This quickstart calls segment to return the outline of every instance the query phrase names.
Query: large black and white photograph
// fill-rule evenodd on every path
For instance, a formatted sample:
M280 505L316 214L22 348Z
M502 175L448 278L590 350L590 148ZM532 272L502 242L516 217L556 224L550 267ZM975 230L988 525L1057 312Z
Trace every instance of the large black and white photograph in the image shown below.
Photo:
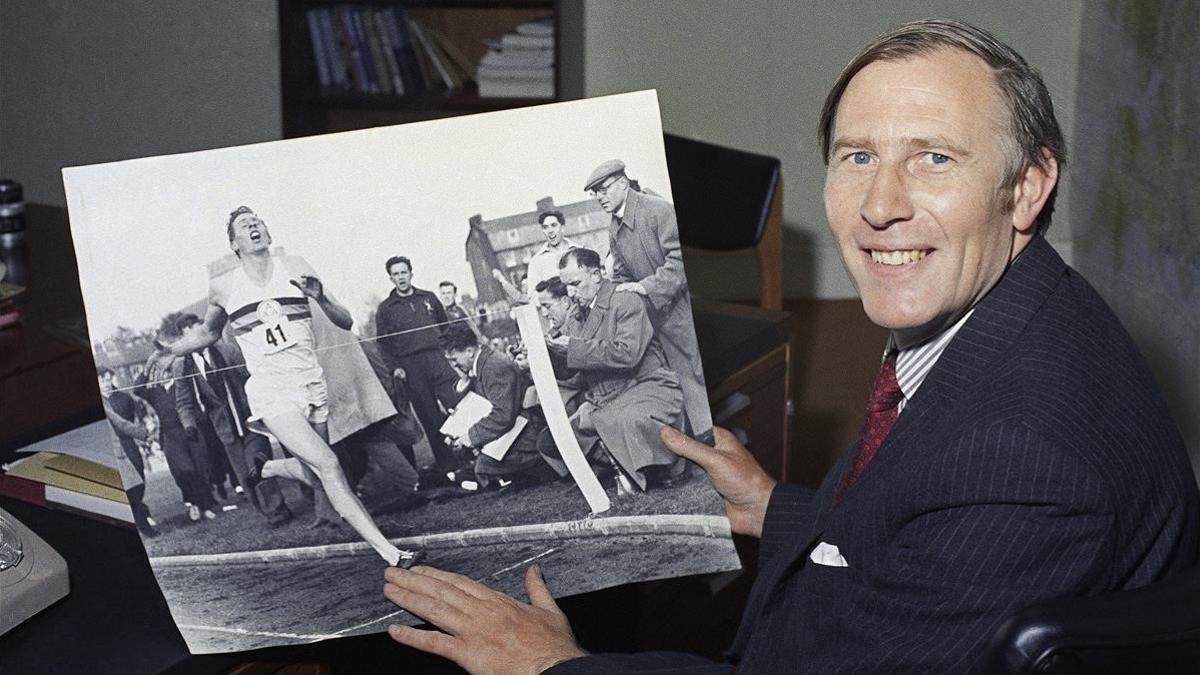
M383 631L390 623L420 623L380 593L385 566L433 565L522 598L525 568L537 562L556 595L569 595L636 581L737 569L739 564L720 499L703 471L666 449L659 435L665 425L711 443L712 430L654 91L435 121L66 169L63 175L98 380L133 518L175 622L193 653L234 651Z

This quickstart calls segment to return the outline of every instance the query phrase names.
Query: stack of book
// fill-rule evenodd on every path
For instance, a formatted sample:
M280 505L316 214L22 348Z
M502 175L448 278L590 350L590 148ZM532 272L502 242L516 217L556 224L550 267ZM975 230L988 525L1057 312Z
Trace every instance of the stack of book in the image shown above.
M346 94L396 96L411 96L430 91L453 92L467 88L471 81L472 66L459 49L442 35L397 6L375 7L336 4L313 8L305 12L318 78L323 94Z
M124 523L133 523L133 518L116 464L112 433L106 420L100 420L17 451L22 457L0 468L0 494L44 506L54 506Z
M516 29L489 42L489 49L477 68L476 73L480 97L497 98L555 98L555 32L553 20L548 18L521 24Z

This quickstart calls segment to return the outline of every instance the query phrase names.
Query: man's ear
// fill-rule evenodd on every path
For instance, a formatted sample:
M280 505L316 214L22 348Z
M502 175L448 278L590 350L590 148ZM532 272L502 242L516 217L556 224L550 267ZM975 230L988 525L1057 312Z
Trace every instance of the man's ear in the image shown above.
M1030 236L1034 234L1035 222L1053 191L1058 179L1058 163L1052 152L1044 146L1041 151L1043 159L1042 163L1027 166L1017 182L1013 187L1011 216L1013 228L1018 234Z

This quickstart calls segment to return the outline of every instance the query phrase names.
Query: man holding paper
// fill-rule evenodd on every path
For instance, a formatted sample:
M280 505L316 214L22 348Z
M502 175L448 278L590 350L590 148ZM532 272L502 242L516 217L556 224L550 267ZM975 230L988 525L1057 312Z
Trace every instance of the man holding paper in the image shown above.
M511 359L485 345L481 345L471 327L459 324L447 327L441 338L446 358L453 367L468 378L469 388L458 408L464 408L469 397L479 397L485 412L462 433L452 437L454 446L479 450L474 469L479 488L485 488L494 483L504 486L510 481L529 483L550 477L548 468L537 451L537 437L544 425L539 416L522 409L529 384L525 375ZM454 421L458 413L466 411L458 409L449 421Z
M463 578L424 568L387 571L386 596L448 631L444 634L391 626L393 639L451 658L472 671L579 673L681 672L960 673L977 669L989 639L1012 612L1043 601L1135 589L1195 566L1200 529L1200 498L1182 440L1149 371L1121 324L1091 286L1062 260L1045 238L1066 146L1044 82L1019 54L983 30L950 20L913 21L875 39L844 68L827 97L819 128L825 165L825 214L870 320L891 331L859 440L833 467L819 489L776 483L728 433L719 431L713 448L665 428L662 439L673 451L701 463L724 498L733 531L761 538L758 575L726 664L668 652L583 656L536 569L525 577L531 604L517 602ZM509 624L523 641L510 647L511 634L491 628Z
M646 300L636 293L617 292L615 283L604 278L600 255L588 248L569 249L560 262L560 278L579 306L577 317L568 320L559 336L546 338L547 346L565 364L567 372L578 374L576 382L584 387L583 402L571 417L572 427L585 453L601 442L622 470L641 490L673 481L683 476L688 464L662 447L657 432L664 425L679 425L683 412L683 395L677 375L671 370L654 330Z

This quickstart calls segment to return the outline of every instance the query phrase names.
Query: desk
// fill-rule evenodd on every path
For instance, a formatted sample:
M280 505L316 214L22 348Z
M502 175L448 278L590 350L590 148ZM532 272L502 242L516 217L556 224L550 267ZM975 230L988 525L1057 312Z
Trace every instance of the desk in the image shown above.
M444 662L395 645L383 634L347 638L301 647L274 648L236 654L190 657L171 619L135 532L65 512L43 509L0 496L0 505L38 533L68 560L72 589L70 596L0 638L0 663L5 673L44 672L199 673L222 672L247 661L283 663L318 662L345 664L355 672L404 666L418 672L458 672ZM45 327L82 316L82 302L64 209L30 204L27 209L30 282L22 303L26 318L23 327L0 333L0 462L12 460L13 450L33 440L101 416L93 360L88 350L50 336ZM696 299L694 307L702 360L714 405L737 394L750 400L725 422L744 429L755 452L776 476L786 477L788 337L791 333L791 314ZM716 654L727 644L737 623L750 575L721 592L716 610L679 616L678 602L703 602L709 591L695 578L638 584L563 599L562 604L584 645L594 649L626 650L671 646ZM671 631L659 636L664 626L658 617L672 609ZM685 643L663 641L682 636Z

